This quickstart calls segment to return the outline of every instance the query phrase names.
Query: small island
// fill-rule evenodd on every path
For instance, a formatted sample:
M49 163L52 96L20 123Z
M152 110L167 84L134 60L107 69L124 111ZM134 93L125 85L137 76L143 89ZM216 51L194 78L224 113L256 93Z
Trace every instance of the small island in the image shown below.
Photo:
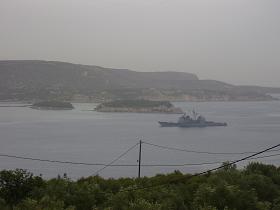
M117 101L113 101L102 103L95 108L96 111L103 112L124 112L145 113L161 113L180 114L184 112L180 109L182 108L175 107L171 102L167 101L160 101L140 100L115 100Z
M40 101L42 102L33 103L31 106L31 108L37 109L54 110L70 110L74 109L73 105L72 104L68 102L54 101Z

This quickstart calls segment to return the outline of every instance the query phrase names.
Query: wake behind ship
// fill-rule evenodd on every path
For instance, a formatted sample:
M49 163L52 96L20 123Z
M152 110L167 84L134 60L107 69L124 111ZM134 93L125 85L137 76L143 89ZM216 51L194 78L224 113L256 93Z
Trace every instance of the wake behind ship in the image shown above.
M165 122L159 121L158 123L163 127L206 127L223 126L227 126L227 123L223 123L210 121L206 121L205 117L204 117L201 115L200 115L194 111L192 112L192 116L186 114L186 113L179 118L177 122Z

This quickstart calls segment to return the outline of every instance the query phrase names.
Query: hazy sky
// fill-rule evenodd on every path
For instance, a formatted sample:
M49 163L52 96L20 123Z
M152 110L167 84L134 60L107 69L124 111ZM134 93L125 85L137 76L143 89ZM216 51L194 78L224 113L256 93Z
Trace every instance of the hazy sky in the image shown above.
M183 71L195 73L202 79L215 79L238 84L251 84L280 86L280 0L0 0L0 59L37 59L67 61L75 63L88 64L119 68L127 68L139 71Z

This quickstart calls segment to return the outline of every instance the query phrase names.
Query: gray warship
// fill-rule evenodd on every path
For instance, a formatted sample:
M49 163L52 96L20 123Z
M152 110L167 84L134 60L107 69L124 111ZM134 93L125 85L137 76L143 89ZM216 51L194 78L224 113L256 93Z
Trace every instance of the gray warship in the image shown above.
M206 121L205 117L199 114L194 111L193 110L191 115L187 115L185 112L181 117L180 116L177 122L165 122L159 121L158 123L163 127L208 127L223 126L227 126L227 123L223 123L210 121Z

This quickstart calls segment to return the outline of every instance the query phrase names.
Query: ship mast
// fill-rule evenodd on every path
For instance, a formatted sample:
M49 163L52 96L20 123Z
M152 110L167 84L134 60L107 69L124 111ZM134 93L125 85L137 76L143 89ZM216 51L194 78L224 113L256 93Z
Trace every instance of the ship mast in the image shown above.
M197 115L199 115L195 112L194 108L192 112L194 120L197 120Z

